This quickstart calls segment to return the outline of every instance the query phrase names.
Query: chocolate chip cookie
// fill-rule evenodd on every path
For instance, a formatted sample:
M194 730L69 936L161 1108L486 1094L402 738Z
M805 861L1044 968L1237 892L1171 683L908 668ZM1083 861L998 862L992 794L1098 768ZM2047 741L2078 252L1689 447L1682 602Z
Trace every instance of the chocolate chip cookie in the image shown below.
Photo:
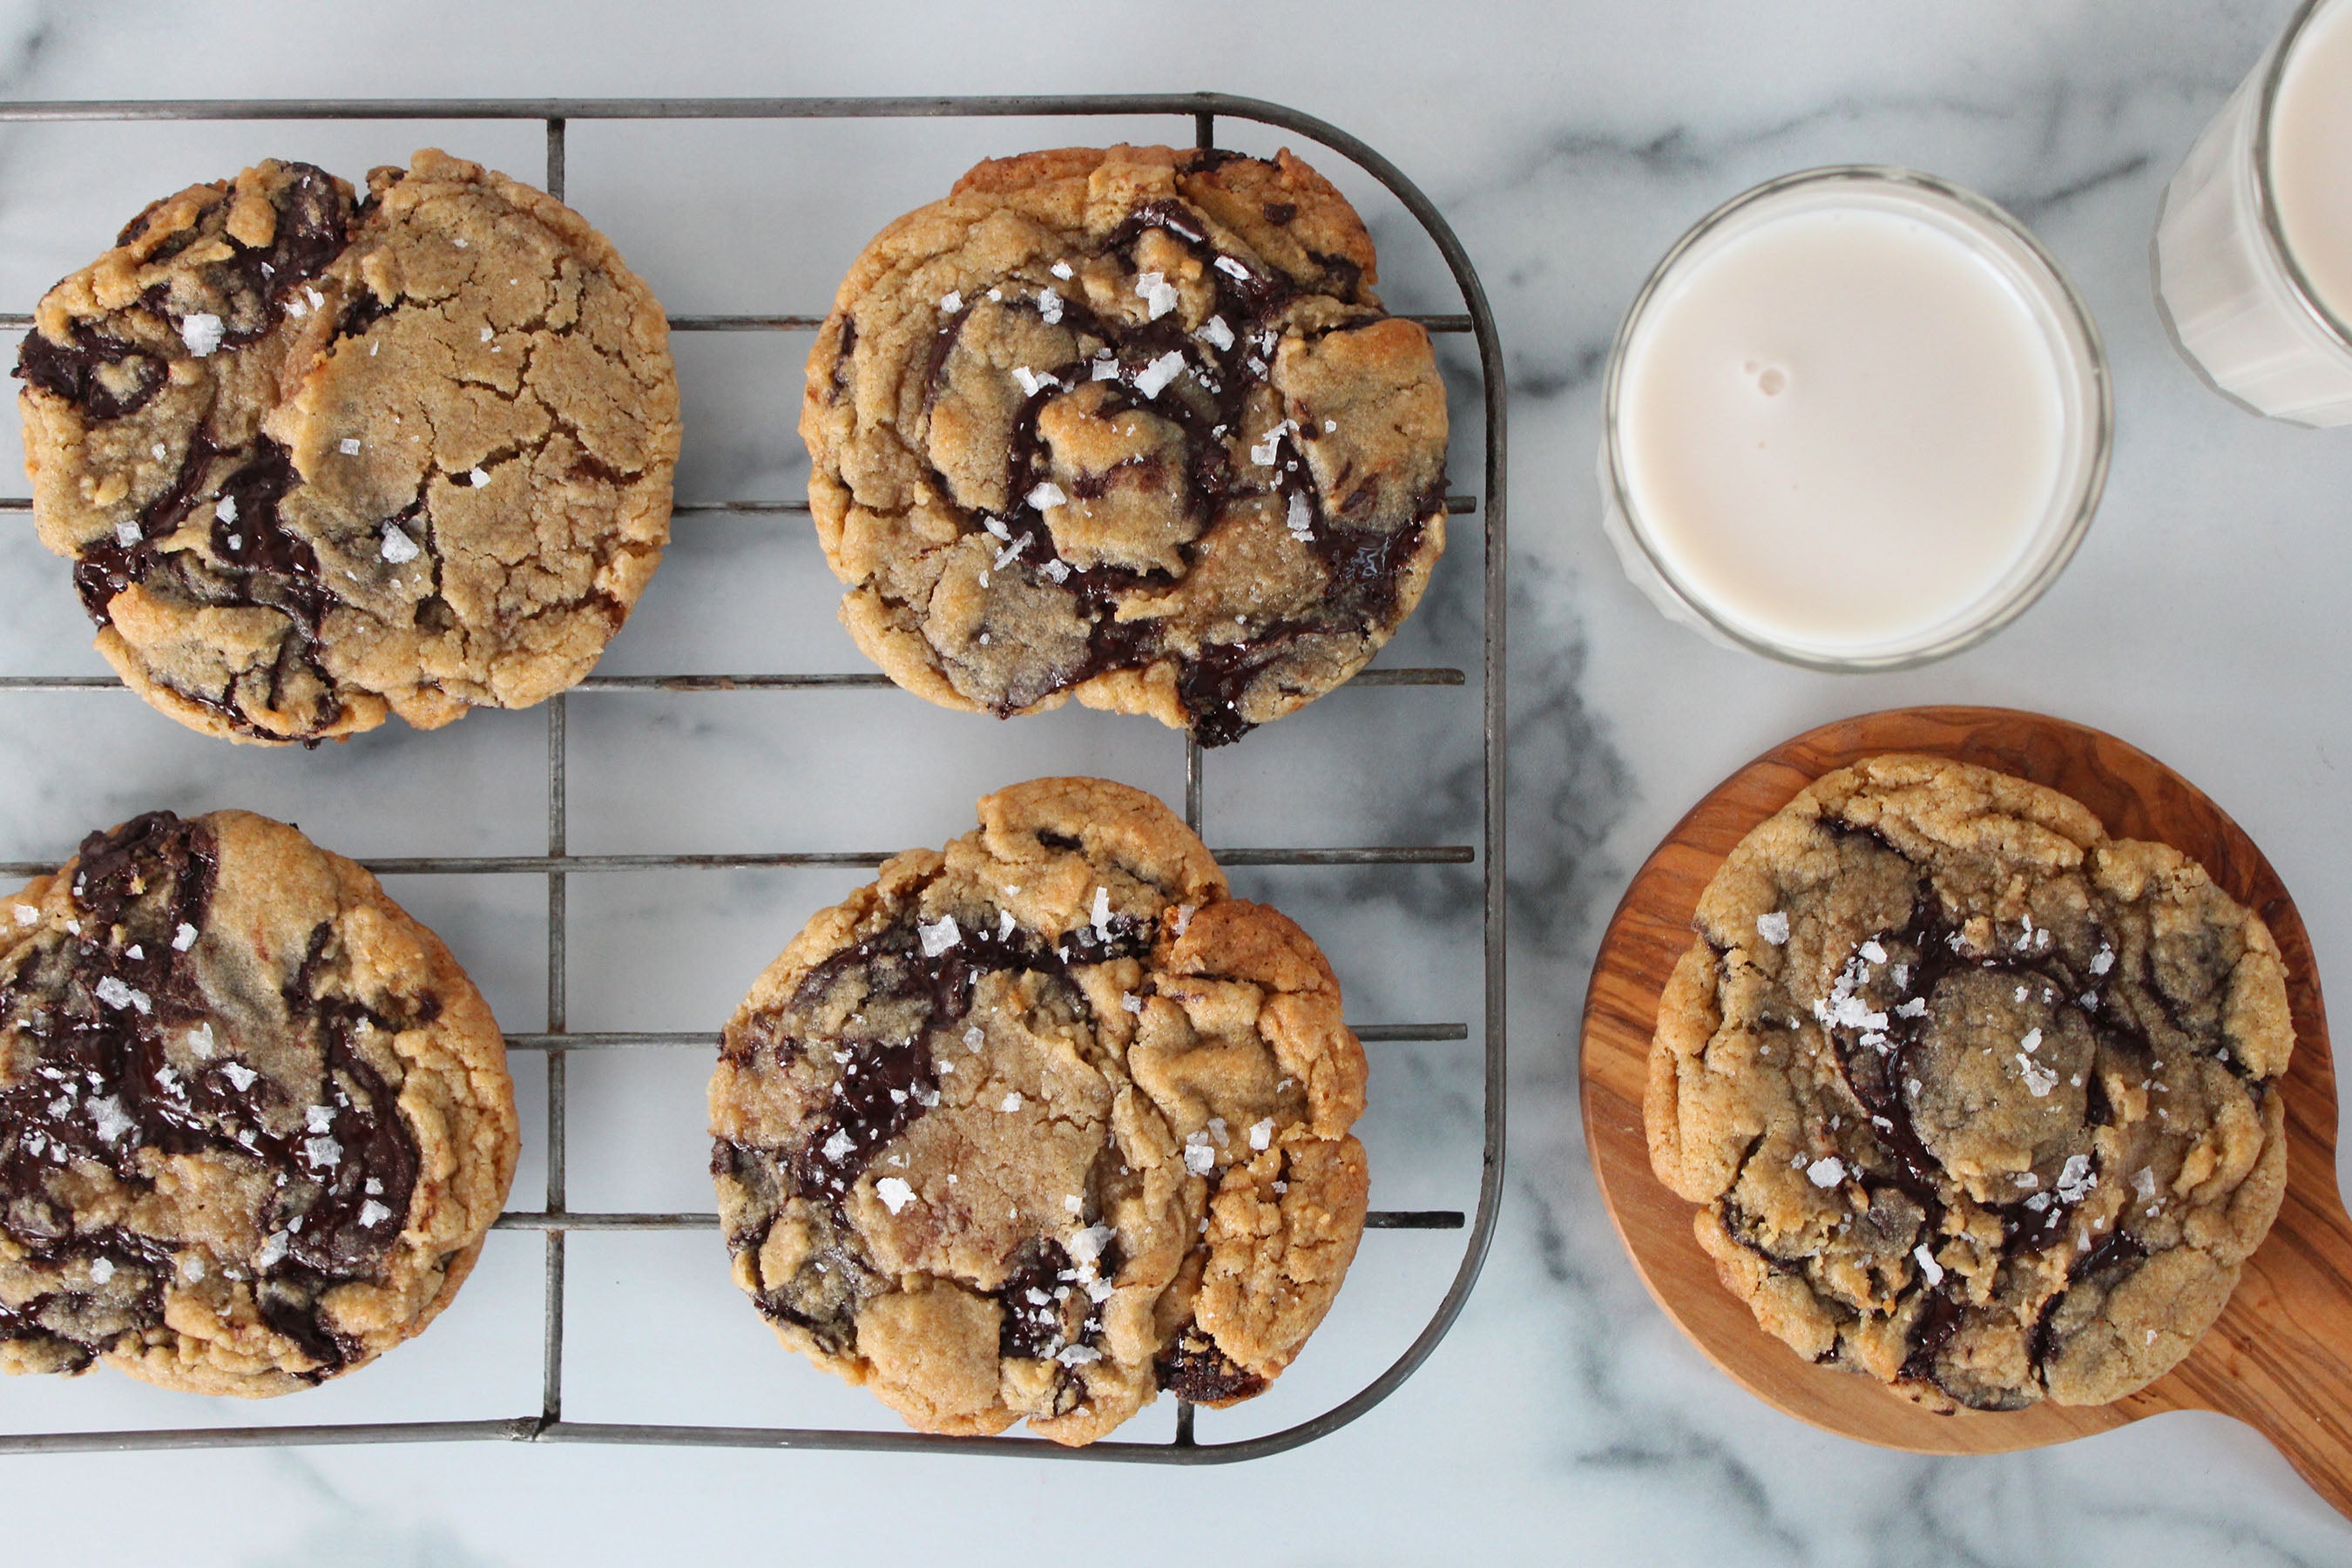
M1122 146L1043 152L979 164L941 201L893 222L856 261L810 355L801 427L812 455L811 501L823 549L847 589L840 615L859 647L903 688L947 707L1010 717L1066 702L1152 716L1215 745L1298 708L1355 675L1412 610L1444 545L1445 397L1426 331L1384 312L1372 290L1375 254L1362 222L1334 187L1286 151L1271 162L1220 152Z
M1328 963L1307 935L1274 910L1228 897L1224 877L1181 822L1146 794L1095 779L1045 779L982 800L980 828L946 847L894 857L873 885L815 917L761 978L727 1028L710 1094L719 1213L739 1281L784 1341L933 1433L992 1434L1026 1416L1032 1430L1063 1444L1090 1443L1165 1390L1216 1406L1255 1396L1294 1359L1332 1300L1360 1239L1368 1199L1366 1154L1349 1129L1363 1108L1367 1068Z
M2022 779L1942 759L1895 754L1827 774L1741 841L1700 900L1696 939L1663 994L1644 1112L1654 1167L1664 1183L1697 1204L1697 1238L1762 1325L1810 1360L1864 1372L1936 1409L2103 1404L2132 1393L2178 1363L2218 1314L2278 1211L2286 1177L2282 1079L2294 1044L2282 961L2266 926L2166 845L2111 838L2081 803Z
M229 810L188 820L155 812L85 840L76 858L0 905L0 1370L78 1373L102 1360L154 1384L207 1394L264 1396L301 1389L359 1366L422 1330L456 1294L502 1205L517 1160L517 1125L500 1035L482 998L438 940L394 905L371 875L278 822Z
M419 728L447 724L475 707L526 707L570 686L587 673L646 584L666 544L679 408L662 310L601 235L553 197L476 165L425 150L406 169L374 170L365 195L314 166L272 161L154 203L127 226L113 249L44 297L17 363L36 524L47 547L68 558L105 658L152 705L194 729L250 742L311 742L372 729L394 713Z

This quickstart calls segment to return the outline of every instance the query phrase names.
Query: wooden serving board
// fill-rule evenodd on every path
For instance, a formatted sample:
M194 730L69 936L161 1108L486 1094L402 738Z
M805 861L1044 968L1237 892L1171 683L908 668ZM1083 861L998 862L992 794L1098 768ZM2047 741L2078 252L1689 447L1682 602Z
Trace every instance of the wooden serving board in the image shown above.
M2352 1234L2336 1177L2336 1098L2321 990L2307 931L2284 885L2254 844L2215 804L2164 764L2115 737L2063 721L2003 709L1941 707L1890 710L1850 719L1800 735L1744 766L1695 805L1638 871L1603 936L1585 1007L1581 1061L1582 1103L1590 1152L1612 1220L1654 1297L1712 1361L1759 1398L1818 1427L1885 1447L1937 1454L1993 1453L2041 1447L2173 1410L2212 1410L2259 1429L2336 1509L2352 1516ZM1764 1331L1723 1285L1692 1234L1693 1206L1659 1184L1650 1168L1641 1106L1660 989L1691 938L1699 892L1743 836L1821 774L1872 755L1898 750L1939 754L2006 771L2059 789L2085 804L2115 836L2161 840L2199 859L2220 886L2263 915L2284 958L2297 1042L2284 1085L2290 1184L2274 1229L2252 1259L2221 1318L2184 1362L2148 1388L2109 1406L1933 1415L1864 1376L1811 1365Z

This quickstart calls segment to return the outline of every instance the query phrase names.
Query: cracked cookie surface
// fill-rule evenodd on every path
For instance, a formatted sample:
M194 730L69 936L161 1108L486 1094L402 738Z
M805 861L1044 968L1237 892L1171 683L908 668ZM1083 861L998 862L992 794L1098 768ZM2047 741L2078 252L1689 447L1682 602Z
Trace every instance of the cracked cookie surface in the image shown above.
M894 857L875 884L816 916L761 978L727 1028L710 1096L718 1202L737 1278L783 1341L933 1433L992 1434L1026 1417L1034 1432L1068 1445L1094 1441L1166 1389L1197 1404L1227 1405L1256 1394L1293 1360L1328 1307L1360 1239L1369 1194L1365 1152L1348 1130L1362 1110L1367 1068L1327 962L1303 931L1272 909L1234 899L1200 841L1152 796L1097 779L1043 779L982 800L980 828L946 847Z
M311 165L273 161L154 203L126 226L113 249L44 297L17 361L36 522L45 545L69 559L102 656L152 705L194 729L261 744L317 741L375 728L392 713L423 729L449 723L475 707L528 707L585 676L643 591L666 545L679 406L661 308L599 233L551 195L430 149L371 174L366 195Z
M1762 1325L1808 1359L1863 1372L1935 1409L2105 1404L2140 1388L2177 1364L2217 1316L2278 1211L2286 1179L2282 1078L2294 1045L2283 963L2266 926L2168 846L2111 838L2078 801L2022 779L1941 759L1893 754L1825 775L1741 841L1700 900L1696 940L1662 995L1644 1113L1654 1168L1667 1186L1697 1204L1696 1237Z
M206 1394L264 1396L295 1391L353 1369L419 1331L453 1299L504 1201L518 1152L517 1125L500 1034L481 997L439 941L394 905L369 873L268 818L227 810L188 820L155 812L86 839L76 859L0 904L0 1370L79 1373L100 1360L154 1384Z
M950 196L892 223L856 262L811 353L800 427L812 454L811 503L823 548L847 590L840 615L860 647L901 687L947 707L1010 717L1066 702L1154 716L1215 745L1302 706L1360 670L1417 605L1444 543L1445 396L1426 331L1380 308L1370 237L1338 190L1286 151L1270 162L1227 153L1122 146L1043 152L979 164Z

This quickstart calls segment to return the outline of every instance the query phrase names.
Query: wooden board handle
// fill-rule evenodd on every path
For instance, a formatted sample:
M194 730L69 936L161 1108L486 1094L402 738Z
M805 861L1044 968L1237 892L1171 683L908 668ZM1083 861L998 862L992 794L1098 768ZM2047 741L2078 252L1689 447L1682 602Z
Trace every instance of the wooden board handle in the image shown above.
M2352 1517L2352 1234L2330 1171L2295 1173L2274 1229L2247 1266L2226 1310L2191 1357L2166 1381L2178 1385L2179 1403L2210 1409L2242 1421L2263 1433L2299 1473L2337 1510Z

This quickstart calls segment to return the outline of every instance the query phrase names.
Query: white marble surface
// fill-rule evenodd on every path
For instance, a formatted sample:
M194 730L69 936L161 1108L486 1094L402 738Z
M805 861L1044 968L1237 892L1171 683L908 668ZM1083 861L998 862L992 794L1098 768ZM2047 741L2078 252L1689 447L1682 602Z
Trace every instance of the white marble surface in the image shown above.
M1509 1192L1493 1258L1456 1331L1414 1381L1357 1425L1292 1456L1209 1472L998 1461L493 1445L5 1459L9 1555L38 1563L136 1552L194 1563L496 1563L744 1559L1025 1563L1068 1554L1275 1562L2326 1563L2352 1557L2352 1532L2252 1433L2217 1417L2175 1416L2031 1457L1939 1462L1847 1445L1765 1410L1711 1370L1649 1304L1597 1207L1578 1129L1572 1033L1599 922L1633 865L1699 791L1789 731L1888 703L1960 700L2043 709L2106 727L2163 756L2213 794L2263 842L2305 908L2331 987L2352 995L2352 821L2335 753L2352 763L2351 442L2252 421L2206 394L2166 346L2147 296L2147 240L2163 180L2288 9L2284 0L1981 0L1972 5L1580 0L1502 5L594 4L188 5L0 0L0 92L10 97L876 93L1215 89L1286 100L1370 139L1435 197L1472 250L1503 322L1513 392L1513 1126ZM1700 212L1771 173L1832 161L1907 162L1985 190L2034 224L2090 298L2114 355L2120 437L2105 506L2077 562L2042 605L1991 644L1930 670L1864 680L1807 675L1718 650L1660 621L1619 575L1597 526L1595 378L1620 310L1653 259ZM1175 793L1178 749L1134 723L1066 713L1007 730L877 695L578 700L573 705L574 850L936 842L980 789L1030 772L1089 768ZM85 827L149 805L272 809L355 854L538 848L544 727L514 714L287 758L201 744L121 697L0 697L1 859L52 854ZM980 155L1065 138L1050 124L580 132L570 192L679 310L812 310L865 234ZM575 1241L567 1412L586 1418L877 1424L866 1404L777 1352L716 1271L709 1237ZM355 173L426 139L532 175L535 126L0 129L0 309L19 309L152 195L277 151ZM1213 763L1210 838L1226 843L1465 837L1458 769L1475 751L1465 709L1430 694L1339 695ZM575 882L574 1028L709 1027L803 912L852 877L681 874ZM199 1414L111 1378L0 1387L0 1426L512 1415L536 1405L536 1239L502 1235L456 1310L417 1345L294 1406ZM856 668L808 542L773 524L697 523L693 523L606 668ZM1333 949L1359 1019L1472 1016L1470 883L1455 872L1246 874ZM699 1208L699 1058L585 1058L573 1068L574 1205ZM688 497L788 494L803 474L788 429L801 340L686 343ZM1460 1047L1383 1047L1375 1075L1376 1203L1458 1204L1475 1189L1475 1079ZM1458 1239L1375 1236L1331 1323L1267 1405L1210 1435L1320 1409L1396 1350L1433 1300ZM513 1029L538 1026L541 886L521 879L396 889L451 937ZM79 611L21 523L0 532L0 670L94 669ZM1474 552L1464 547L1391 663L1472 661ZM1434 304L1437 276L1397 218L1376 216L1396 305ZM541 1180L535 1138L517 1192Z

